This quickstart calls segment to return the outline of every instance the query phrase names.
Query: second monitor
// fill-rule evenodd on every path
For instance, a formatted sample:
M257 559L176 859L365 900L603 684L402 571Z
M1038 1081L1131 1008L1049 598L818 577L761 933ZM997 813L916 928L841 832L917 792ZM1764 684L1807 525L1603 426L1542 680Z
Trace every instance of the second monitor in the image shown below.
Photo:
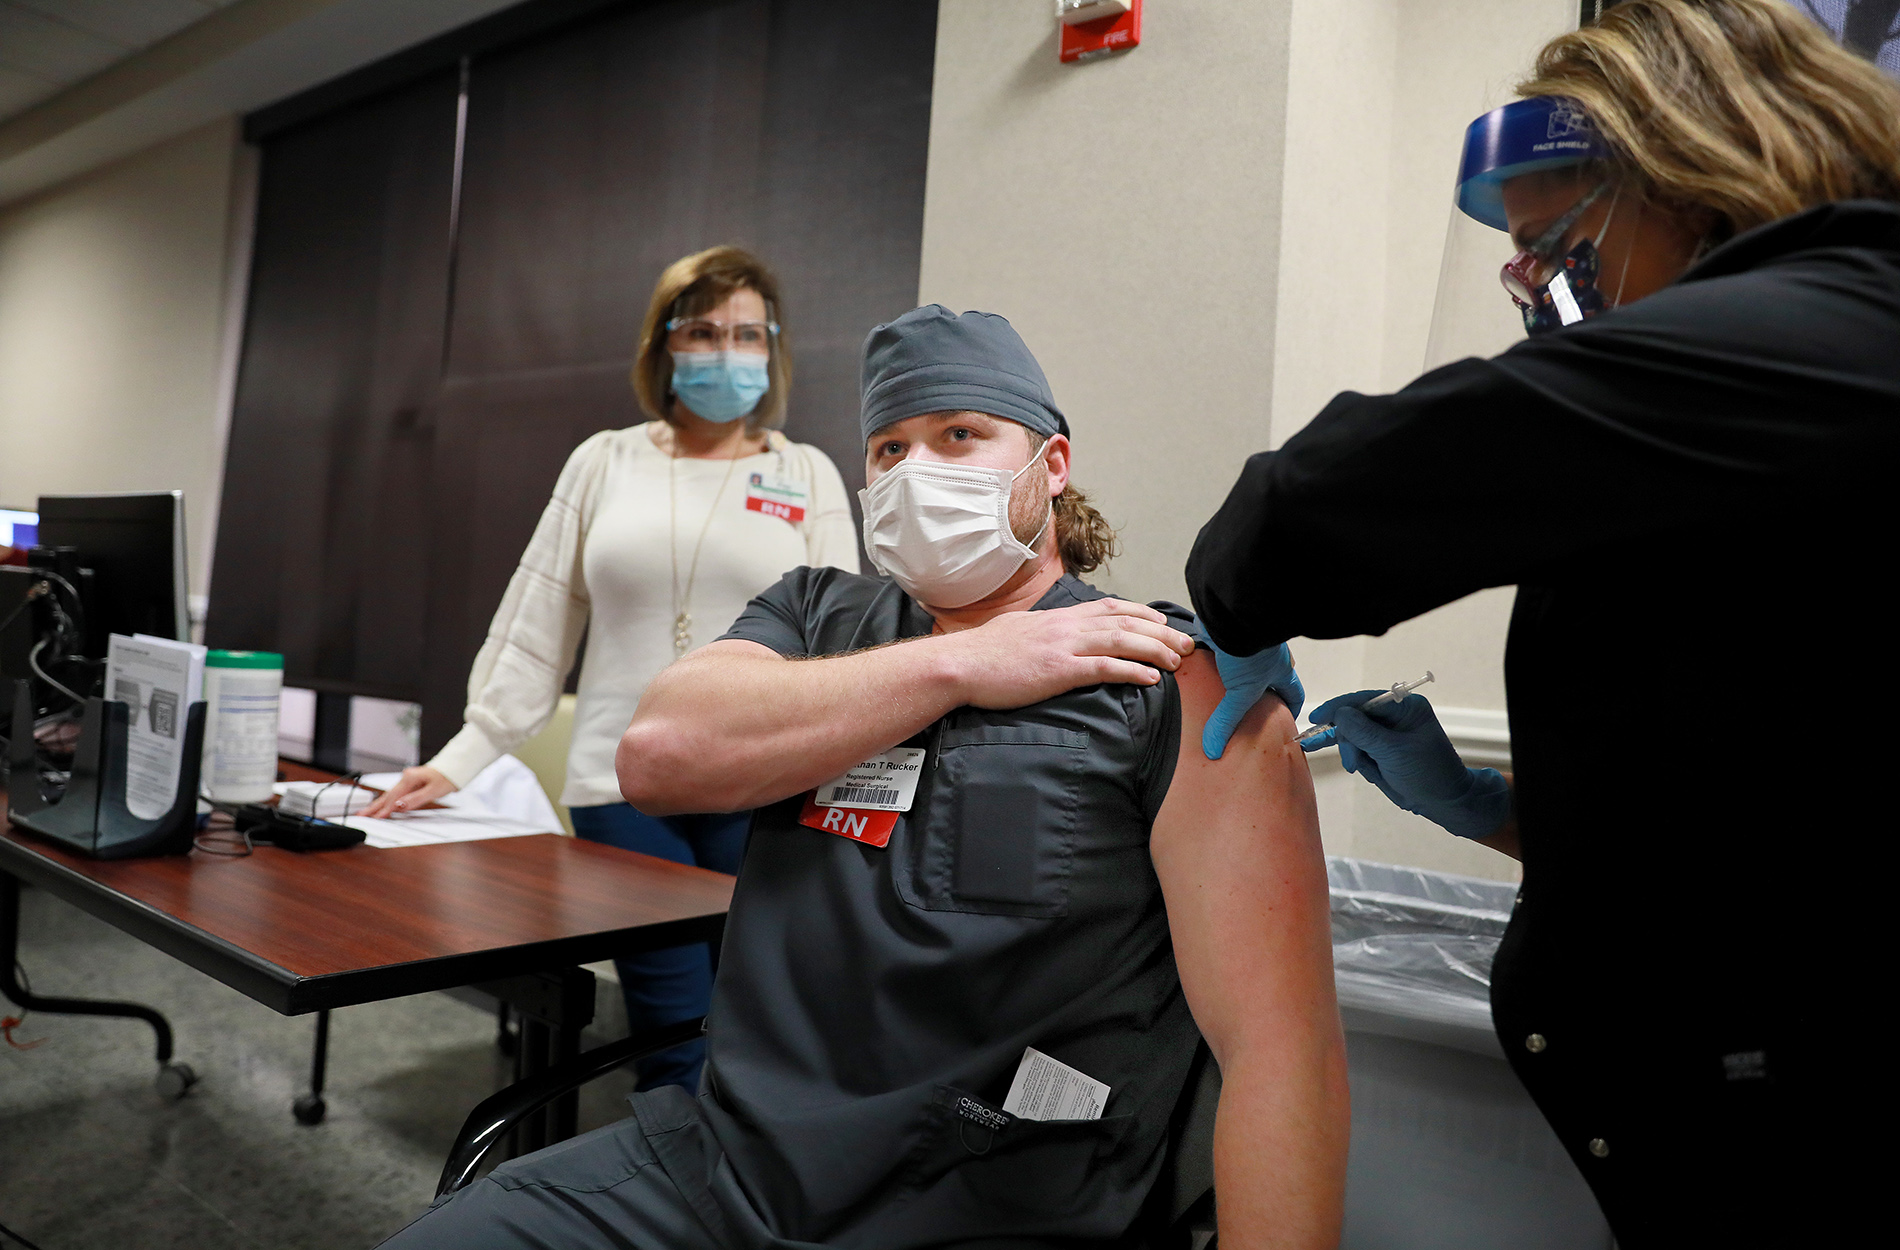
M37 540L41 547L75 547L78 566L93 573L84 589L86 615L83 653L96 659L105 656L107 634L143 634L182 641L189 640L183 491L40 496Z

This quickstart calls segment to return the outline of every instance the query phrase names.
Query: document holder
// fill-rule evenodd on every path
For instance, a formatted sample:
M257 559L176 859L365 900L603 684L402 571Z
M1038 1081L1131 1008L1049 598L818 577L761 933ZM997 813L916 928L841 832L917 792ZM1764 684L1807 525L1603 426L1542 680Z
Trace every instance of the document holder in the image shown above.
M134 815L126 806L129 709L124 702L87 698L68 783L60 799L48 804L41 794L31 728L34 718L27 682L14 682L14 727L9 750L9 814L15 825L80 854L104 860L190 852L194 838L206 709L203 701L191 703L183 722L183 751L176 794L169 810L152 820Z

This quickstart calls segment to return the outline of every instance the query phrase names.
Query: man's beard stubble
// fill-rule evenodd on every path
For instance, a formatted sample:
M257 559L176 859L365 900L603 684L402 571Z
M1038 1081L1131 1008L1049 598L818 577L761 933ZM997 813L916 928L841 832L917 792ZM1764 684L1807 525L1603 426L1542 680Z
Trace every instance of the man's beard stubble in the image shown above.
M1036 547L1038 539L1047 537L1044 527L1053 528L1052 501L1048 492L1049 479L1046 461L1038 456L1034 471L1024 474L1013 483L1009 511L1012 535L1025 546Z

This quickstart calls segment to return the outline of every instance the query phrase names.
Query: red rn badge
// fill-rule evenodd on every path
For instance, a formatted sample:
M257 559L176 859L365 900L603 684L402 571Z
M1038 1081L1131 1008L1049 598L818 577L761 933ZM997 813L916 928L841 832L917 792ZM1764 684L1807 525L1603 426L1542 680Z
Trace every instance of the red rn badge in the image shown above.
M807 494L798 484L773 477L769 479L763 473L752 473L750 477L745 505L747 509L795 524L805 519Z
M879 849L887 846L900 813L892 810L876 810L839 806L821 806L815 802L815 791L805 794L799 824L833 833Z

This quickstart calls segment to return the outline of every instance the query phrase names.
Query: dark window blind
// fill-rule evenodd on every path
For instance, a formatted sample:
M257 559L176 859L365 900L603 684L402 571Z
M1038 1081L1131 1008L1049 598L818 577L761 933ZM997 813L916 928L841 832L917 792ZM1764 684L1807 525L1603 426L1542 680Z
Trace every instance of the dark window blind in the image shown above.
M796 373L786 433L827 450L852 486L862 484L855 374L863 334L915 302L936 11L934 0L677 0L609 7L559 29L468 57L460 187L450 236L459 74L449 69L266 137L252 293L227 469L208 632L214 645L283 649L293 685L422 701L425 756L459 728L469 665L567 454L591 433L641 421L628 384L633 340L659 270L682 254L725 241L756 249L781 275Z
M426 643L423 585L426 580L432 443L427 416L439 391L447 292L450 193L457 94L455 74L441 73L276 137L264 146L245 337L225 467L207 634L210 645L282 651L288 682L321 690L415 699Z

